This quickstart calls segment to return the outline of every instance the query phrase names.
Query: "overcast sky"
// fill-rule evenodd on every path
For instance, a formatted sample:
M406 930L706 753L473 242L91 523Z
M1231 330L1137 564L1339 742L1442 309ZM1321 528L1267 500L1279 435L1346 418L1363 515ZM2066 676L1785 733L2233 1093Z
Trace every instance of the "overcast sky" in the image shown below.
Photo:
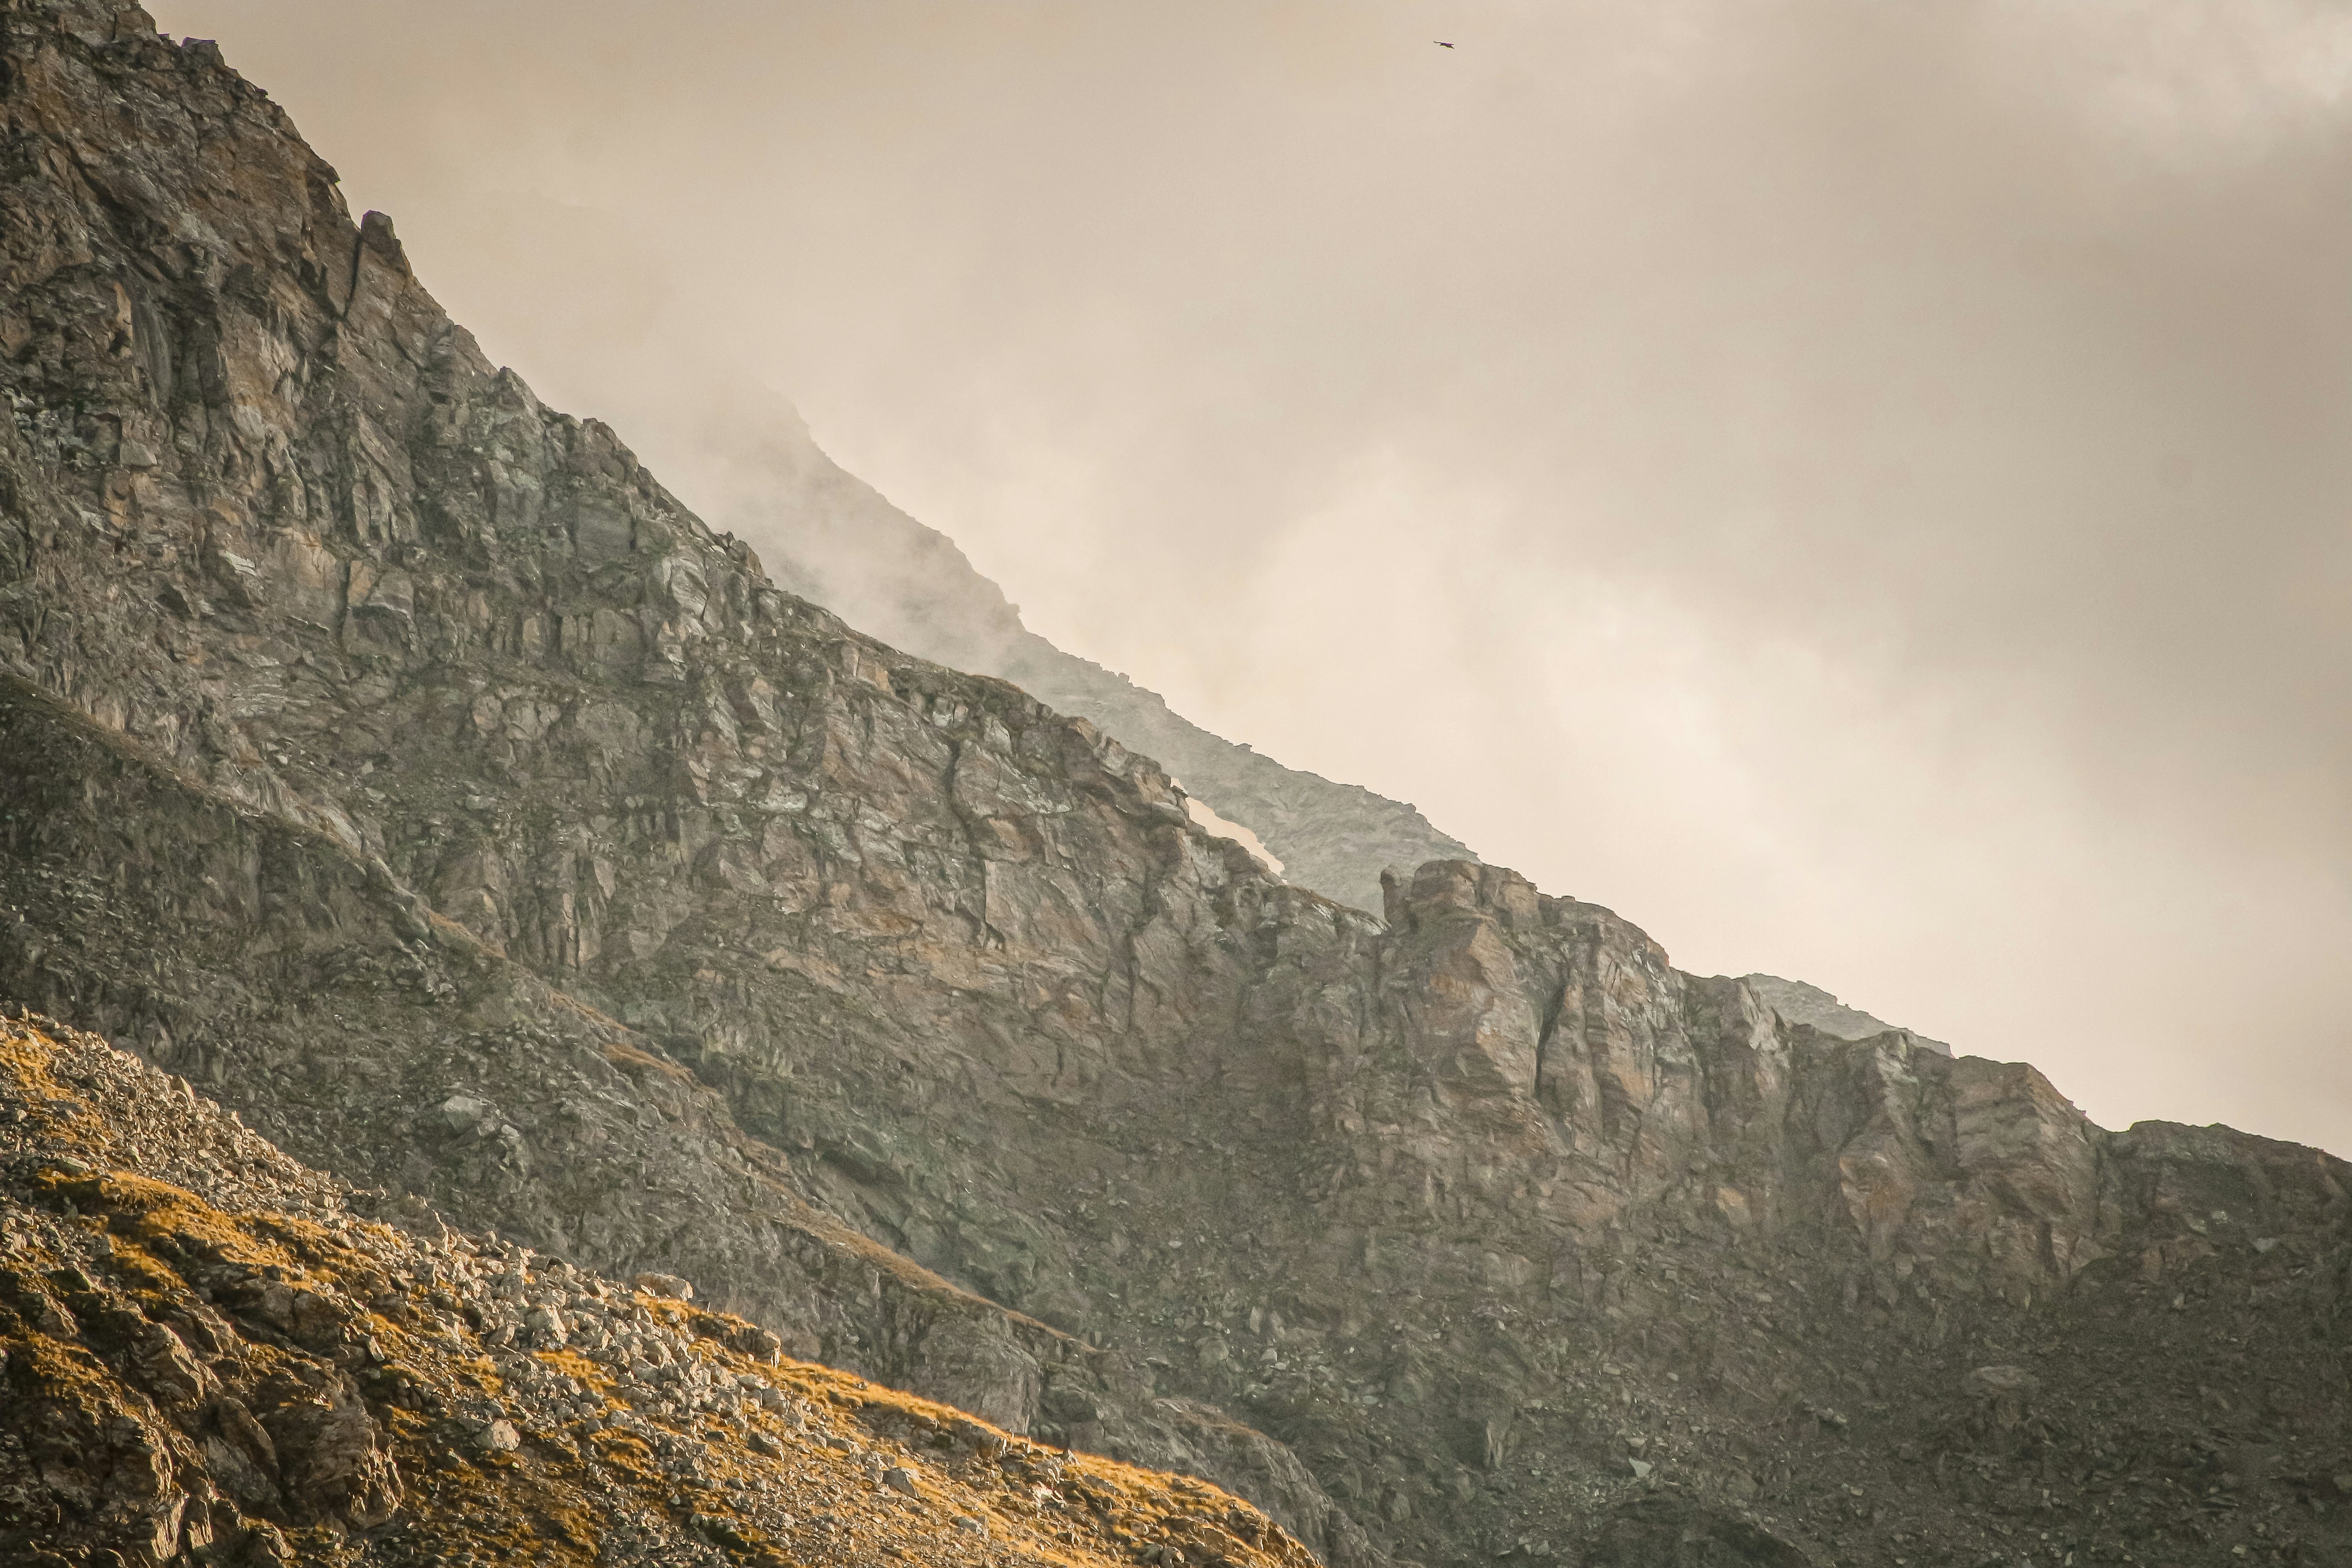
M1973 1054L2033 1061L2098 1121L2219 1121L2352 1152L2352 7L2296 0L1653 0L1512 5L519 0L173 0L151 6L167 31L206 37L289 108L359 208L389 210L428 287L557 406L608 418L688 503L722 482L716 453L791 401L837 459L962 545L1048 637L1160 689L1182 713L1286 761L1412 801L1490 859L1633 917L1690 970L1800 976Z

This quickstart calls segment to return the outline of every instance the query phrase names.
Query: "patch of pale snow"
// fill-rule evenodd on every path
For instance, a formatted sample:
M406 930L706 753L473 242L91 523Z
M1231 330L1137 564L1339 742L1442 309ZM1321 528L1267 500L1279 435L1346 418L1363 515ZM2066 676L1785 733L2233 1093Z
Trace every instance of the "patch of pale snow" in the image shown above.
M1279 878L1283 872L1285 864L1266 848L1253 830L1243 825L1225 818L1202 800L1188 794L1185 798L1186 809L1192 822L1213 836L1232 839L1239 844L1270 872Z

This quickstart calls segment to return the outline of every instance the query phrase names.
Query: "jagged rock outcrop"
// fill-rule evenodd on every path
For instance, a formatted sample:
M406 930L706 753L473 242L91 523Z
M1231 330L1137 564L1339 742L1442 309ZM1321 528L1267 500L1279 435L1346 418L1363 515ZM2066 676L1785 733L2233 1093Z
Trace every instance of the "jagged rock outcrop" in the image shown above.
M1230 743L1175 713L1161 698L1119 674L1057 648L1026 632L992 656L969 666L1015 682L1058 710L1087 719L1131 749L1158 760L1218 815L1251 830L1278 862L1285 879L1361 910L1377 906L1380 875L1437 858L1475 858L1469 847L1433 826L1414 805L1388 799L1370 790L1286 766L1244 744Z
M1739 980L1686 975L1627 921L1460 858L1388 879L1377 915L1284 883L1195 827L1160 767L1015 688L908 658L786 593L655 482L610 431L546 410L433 304L383 217L350 221L327 170L208 47L158 40L135 11L16 0L1 82L0 349L15 416L0 447L0 987L196 1079L299 1158L583 1265L679 1274L787 1343L1051 1442L1206 1474L1253 1498L1328 1563L1950 1561L2126 1550L2146 1563L2345 1544L2347 1167L2326 1156L2217 1130L2092 1128L2032 1068L1937 1055L1898 1033L1849 1042L1786 1017Z
M26 1568L78 1563L478 1563L702 1565L901 1562L1151 1563L1193 1556L1266 1568L1307 1568L1307 1552L1255 1510L1196 1483L1055 1452L942 1408L782 1356L774 1335L693 1303L691 1282L649 1273L632 1288L492 1236L388 1226L363 1216L369 1196L300 1166L194 1093L187 1082L39 1018L0 1019L0 1558Z

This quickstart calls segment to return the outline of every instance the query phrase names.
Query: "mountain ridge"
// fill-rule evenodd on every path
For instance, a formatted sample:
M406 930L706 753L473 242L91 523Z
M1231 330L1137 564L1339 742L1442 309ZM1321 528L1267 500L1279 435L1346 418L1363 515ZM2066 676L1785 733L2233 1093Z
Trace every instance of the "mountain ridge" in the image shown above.
M1637 926L1496 868L1441 858L1384 879L1377 914L1283 882L1198 828L1159 763L1006 683L910 658L774 585L748 545L705 527L604 427L547 410L433 303L381 214L352 222L326 167L211 48L164 42L134 9L11 0L0 89L0 342L13 417L0 431L1 992L195 1080L290 1152L387 1196L616 1275L675 1273L790 1347L973 1412L1037 1443L1226 1479L1327 1563L1746 1563L2063 1557L2189 1563L2221 1550L2315 1562L2345 1548L2352 1170L2323 1154L2217 1129L2095 1129L2032 1068L1937 1054L1896 1033L1850 1042L1783 1016L1740 980L1684 974Z
M781 586L829 608L879 640L940 664L1008 679L1060 711L1085 718L1133 751L1155 758L1217 814L1250 828L1281 863L1286 879L1360 909L1377 910L1381 872L1410 869L1429 859L1475 859L1468 847L1435 827L1412 805L1283 764L1244 743L1226 741L1176 713L1157 692L1029 631L1000 586L977 570L951 539L908 514L830 458L786 408L760 441L744 440L753 471L718 484L718 517L761 547Z
M1838 1037L1859 1040L1890 1033L1910 1033L1849 1005L1820 987L1774 975L1751 973L1739 977L1762 1001L1793 1023L1801 1023ZM1948 1043L1913 1035L1918 1044L1947 1057L1956 1054Z

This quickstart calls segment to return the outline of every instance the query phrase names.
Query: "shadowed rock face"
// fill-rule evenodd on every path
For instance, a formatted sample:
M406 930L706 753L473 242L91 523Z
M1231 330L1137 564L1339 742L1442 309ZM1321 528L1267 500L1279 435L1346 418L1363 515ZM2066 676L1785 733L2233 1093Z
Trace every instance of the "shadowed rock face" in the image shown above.
M0 991L110 1035L215 1093L292 1153L383 1193L388 1213L439 1209L614 1273L672 1272L813 1356L970 1408L1019 1434L1209 1476L1255 1500L1328 1562L1957 1560L2122 1539L2140 1562L2204 1561L2214 1541L2341 1542L2346 1167L2323 1155L2217 1130L2092 1128L2032 1068L1937 1055L1897 1033L1853 1043L1791 1021L1740 980L1686 976L1626 921L1464 859L1387 879L1380 917L1284 883L1192 826L1160 767L1012 687L907 658L772 585L746 548L703 527L605 429L546 410L432 303L379 215L352 225L325 168L210 50L158 40L135 13L21 3L7 16L0 326L16 420L0 436ZM2238 1476L2237 1510L2187 1514L2174 1488Z
M651 1268L690 1275L709 1304L758 1316L791 1352L924 1392L1023 1433L1040 1424L1041 1406L1090 1420L1093 1450L1232 1481L1333 1561L1363 1550L1343 1513L1280 1444L1203 1405L1153 1399L1150 1368L961 1289L845 1226L807 1201L808 1185L772 1145L742 1133L722 1098L645 1037L593 1010L495 952L328 837L196 786L47 696L0 678L0 995L37 998L96 1022L236 1101L261 1126L373 1189L353 1199L362 1210L412 1225L449 1215L626 1273Z

